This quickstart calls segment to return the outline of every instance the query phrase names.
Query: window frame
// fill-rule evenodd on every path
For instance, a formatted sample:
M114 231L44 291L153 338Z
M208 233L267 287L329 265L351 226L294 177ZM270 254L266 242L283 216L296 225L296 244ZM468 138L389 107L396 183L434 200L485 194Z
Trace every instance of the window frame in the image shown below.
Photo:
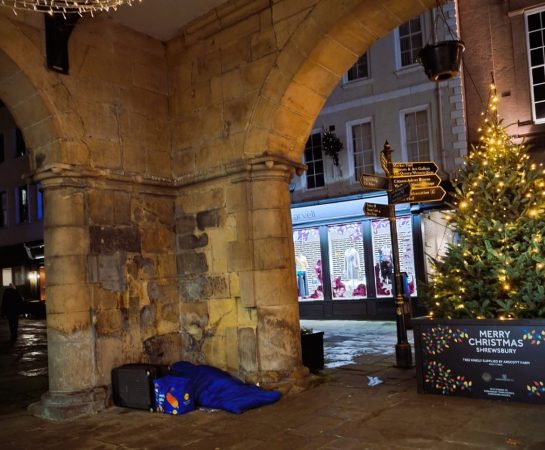
M394 29L393 37L394 35L395 61L395 66L397 71L408 69L421 66L417 61L407 65L402 65L401 52L399 26ZM417 16L420 21L422 40L422 49L425 44L426 28L425 23L426 23L424 14ZM415 17L404 23L409 22L417 17Z
M25 157L27 153L27 149L23 134L21 129L17 128L15 128L14 135L14 158L17 159ZM20 150L22 148L22 153ZM21 148L20 146L21 144L22 146Z
M348 163L349 175L351 180L351 184L359 184L359 180L355 179L356 170L354 158L354 150L352 130L354 125L355 126L369 123L371 130L371 137L373 152L373 164L374 174L383 173L382 169L379 165L377 160L376 147L374 124L372 116L366 117L346 122L346 142L348 153Z
M321 153L323 165L323 171L324 183L322 186L308 187L308 169L304 174L302 178L302 188L307 191L314 191L325 188L328 180L326 175L325 160L323 149L322 138L322 129L313 129L309 135L308 139L305 143L305 146L303 152L303 163L308 166L305 153L306 147L306 143L313 135L318 134L320 135L320 143ZM315 160L313 161L319 161Z
M412 162L409 159L407 144L407 132L405 124L405 117L407 114L425 111L427 119L428 140L429 146L428 159L422 161L433 161L433 139L432 130L430 104L425 104L403 109L399 111L400 129L401 152L403 161Z
M531 103L532 119L535 124L541 124L545 123L545 117L538 119L536 111L536 102L534 92L534 86L531 60L530 47L530 34L528 24L528 17L531 15L545 13L545 7L541 7L539 8L534 8L524 12L524 27L525 31L526 53L528 68L529 86ZM545 71L545 54L544 57L544 64L534 67L542 67ZM542 32L545 32L545 23L542 23ZM543 42L542 48L545 53L545 42ZM542 85L545 87L545 83L538 83ZM545 103L545 101L538 103Z
M360 56L356 61L343 75L342 81L343 85L360 83L363 82L367 81L371 79L371 68L369 52L368 50L367 52ZM363 57L364 56L368 57L367 58L367 74L365 77L361 77L350 80L348 78L348 73L351 68L358 63L359 59Z

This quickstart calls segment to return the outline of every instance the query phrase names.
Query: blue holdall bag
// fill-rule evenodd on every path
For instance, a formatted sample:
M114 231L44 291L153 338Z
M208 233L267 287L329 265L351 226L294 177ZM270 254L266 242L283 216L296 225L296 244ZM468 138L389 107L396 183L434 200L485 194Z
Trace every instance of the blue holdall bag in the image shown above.
M183 414L195 409L194 398L193 394L192 383L190 379L176 376L167 375L154 380L154 387L156 406L156 411L176 415Z

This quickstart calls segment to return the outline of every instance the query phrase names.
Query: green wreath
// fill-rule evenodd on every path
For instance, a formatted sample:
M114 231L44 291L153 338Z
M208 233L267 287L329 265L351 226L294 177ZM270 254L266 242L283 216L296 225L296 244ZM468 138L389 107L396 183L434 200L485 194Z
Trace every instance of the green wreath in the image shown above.
M339 152L343 149L343 145L340 139L336 136L334 132L330 131L324 131L322 135L322 146L325 154L332 159L335 166L339 166Z

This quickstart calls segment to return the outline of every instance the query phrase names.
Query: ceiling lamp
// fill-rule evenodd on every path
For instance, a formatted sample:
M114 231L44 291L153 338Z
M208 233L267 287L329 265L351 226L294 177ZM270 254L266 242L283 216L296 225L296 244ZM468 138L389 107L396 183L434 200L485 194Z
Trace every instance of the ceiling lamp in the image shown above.
M126 4L130 5L137 0L0 0L0 5L11 8L16 15L18 10L47 13L51 15L58 14L65 16L68 14L79 14L80 16L85 13L89 13L92 15L96 12L103 11L116 10L118 6ZM143 0L138 0L140 2Z

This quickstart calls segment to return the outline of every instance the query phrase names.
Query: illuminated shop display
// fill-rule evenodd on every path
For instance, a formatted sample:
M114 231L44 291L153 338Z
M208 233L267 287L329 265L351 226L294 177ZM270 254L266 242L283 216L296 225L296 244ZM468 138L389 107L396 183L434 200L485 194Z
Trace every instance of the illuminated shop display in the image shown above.
M318 300L323 299L323 282L319 228L305 228L293 231L293 238L295 251L296 271L297 278L298 296L300 300Z
M328 227L329 255L331 278L331 286L333 299L346 299L363 298L367 297L367 292L362 227L360 222L332 225Z
M393 273L389 219L371 220L373 251L373 265L375 273L375 277L376 293L377 297L392 297ZM400 260L400 266L401 272L407 273L408 279L408 287L411 296L416 296L416 283L411 216L403 216L397 218L398 241Z
M369 283L373 283L377 298L392 297L393 270L391 252L389 224L387 219L371 220L371 229L372 255L366 255L364 248L364 235L362 231L362 222L352 222L343 224L327 225L328 238L325 250L320 240L320 229L316 227L294 230L293 234L295 254L298 296L300 300L324 300L323 279L328 279L323 266L322 258L323 250L328 255L329 277L331 285L331 296L333 300L349 300L368 298ZM407 273L410 296L416 296L416 281L411 216L402 216L397 219L401 271ZM365 257L371 257L374 271L372 276L368 277L365 270Z
M295 256L295 268L299 301L300 317L309 319L392 320L395 315L389 221L383 218L366 216L362 208L368 198L378 205L387 204L388 199L384 194L371 197L349 197L328 201L294 205L291 210ZM406 274L404 285L411 298L406 307L418 314L423 313L418 302L416 280L425 280L425 270L422 216L429 216L429 211L424 214L413 204L396 205L397 230L401 272ZM437 227L425 238L440 241L444 239L444 227Z

